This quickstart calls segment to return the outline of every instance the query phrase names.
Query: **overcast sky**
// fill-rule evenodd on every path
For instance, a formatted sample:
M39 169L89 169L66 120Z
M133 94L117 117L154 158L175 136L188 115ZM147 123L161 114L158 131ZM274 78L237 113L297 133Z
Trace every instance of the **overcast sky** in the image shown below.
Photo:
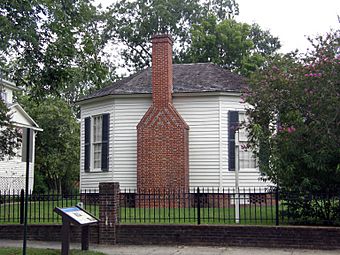
M249 23L250 24L255 22L259 24L262 29L269 30L275 36L279 37L282 45L281 52L286 53L296 49L305 52L310 46L305 36L314 36L324 34L332 29L340 29L340 24L337 17L340 16L340 0L236 0L240 8L240 15L236 17L237 21ZM101 3L103 7L107 7L117 0L94 0L97 4ZM124 67L121 71L118 67L119 73L126 73ZM121 62L117 58L115 61Z
M235 0L239 3L240 11L240 15L236 19L243 22L251 23L255 22L259 24L263 29L270 30L272 34L279 37L282 44L282 52L288 52L296 49L297 48L302 51L305 51L309 45L306 36L310 36L323 34L333 29L340 29L340 24L338 21L338 15L340 15L340 0L255 0Z

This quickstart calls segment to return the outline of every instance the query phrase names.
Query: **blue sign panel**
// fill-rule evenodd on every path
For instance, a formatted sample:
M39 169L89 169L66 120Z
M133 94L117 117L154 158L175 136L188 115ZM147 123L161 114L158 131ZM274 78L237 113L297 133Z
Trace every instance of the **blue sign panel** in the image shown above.
M80 224L85 224L96 223L99 221L93 217L86 212L77 207L70 207L68 208L59 208L60 210L61 211Z

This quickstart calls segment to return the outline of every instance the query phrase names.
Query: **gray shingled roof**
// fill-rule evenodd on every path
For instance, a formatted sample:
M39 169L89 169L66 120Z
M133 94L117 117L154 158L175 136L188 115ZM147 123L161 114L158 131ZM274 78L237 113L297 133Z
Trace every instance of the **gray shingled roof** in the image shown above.
M241 76L233 73L218 66L211 63L198 63L194 64L173 64L173 73L174 77L173 82L173 93L187 93L210 92L240 92L242 88L247 86L245 79ZM116 82L109 86L99 90L87 96L80 99L80 101L111 95L149 94L151 94L152 89L151 86L151 68L147 68L135 74Z

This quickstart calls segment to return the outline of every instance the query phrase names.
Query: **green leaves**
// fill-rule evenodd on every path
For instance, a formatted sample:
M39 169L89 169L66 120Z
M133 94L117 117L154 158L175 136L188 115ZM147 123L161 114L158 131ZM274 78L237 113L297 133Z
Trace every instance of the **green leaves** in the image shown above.
M268 153L269 157L268 161L260 161L261 170L265 172L270 179L282 187L293 190L326 191L335 190L340 183L340 175L337 169L340 162L339 150L340 146L340 86L339 82L340 76L340 61L336 51L340 44L339 38L336 33L331 33L314 41L314 49L305 54L298 55L294 53L283 56L276 56L269 60L262 69L252 75L250 91L245 94L246 102L254 107L247 110L250 120L249 128L251 146L258 152L258 156L262 157L262 152ZM260 125L262 133L257 132Z
M188 34L191 24L195 23L201 14L202 9L198 2L193 0L142 0L130 1L122 0L112 5L107 15L107 27L105 32L110 40L116 39L113 43L120 43L124 45L121 54L125 63L124 66L130 70L138 70L150 65L151 57L151 49L150 40L152 35L159 33L168 33L172 35L176 42L180 47L175 49L175 55L178 55L188 40Z
M36 100L42 99L48 96L56 96L64 98L71 104L81 96L93 89L105 86L107 82L112 81L114 69L105 59L105 54L103 50L106 44L106 39L103 33L103 15L87 0L57 0L13 1L5 0L0 3L0 33L2 40L0 44L0 51L3 61L2 66L8 65L7 75L16 81L17 85L25 87L30 95Z
M11 125L11 115L9 114L9 110L6 105L0 97L0 131L1 129L0 136L0 160L4 159L5 156L10 157L15 156L16 154L16 149L20 146L21 142L21 137L15 127ZM0 88L0 93L1 91L1 86Z
M251 26L244 23L239 23L232 19L228 19L218 22L218 18L210 13L206 18L202 19L200 23L194 24L191 30L191 43L183 58L185 62L212 62L230 70L243 74L247 76L261 66L265 61L265 59L275 52L280 46L278 39L274 37L267 31L262 31L257 24Z
M211 9L216 15L220 21L222 20L229 19L233 19L235 15L239 15L239 6L236 2L235 0L214 0L210 1L211 3Z
M176 62L185 62L200 61L199 53L191 58L188 57L187 48L198 38L203 40L200 45L196 45L203 51L210 48L211 44L216 43L217 37L213 34L216 24L210 20L212 19L221 21L227 18L233 18L239 12L237 3L233 0L215 0L211 1L177 0L141 0L131 1L121 0L111 6L110 11L107 16L108 24L106 33L111 38L117 38L115 42L123 44L124 48L121 53L125 62L125 66L131 70L138 70L150 65L151 57L151 50L150 39L152 35L159 33L170 33L175 40L174 55ZM201 29L193 31L192 26L202 24ZM214 52L204 54L214 56L218 54ZM203 36L207 31L207 39Z
M54 98L48 98L38 104L32 101L27 97L22 97L21 102L30 115L39 125L44 130L37 133L36 142L35 174L37 178L35 190L38 186L43 191L48 189L60 192L65 191L70 191L76 184L79 174L79 155L80 129L78 121L74 116L70 107L67 103L62 100Z

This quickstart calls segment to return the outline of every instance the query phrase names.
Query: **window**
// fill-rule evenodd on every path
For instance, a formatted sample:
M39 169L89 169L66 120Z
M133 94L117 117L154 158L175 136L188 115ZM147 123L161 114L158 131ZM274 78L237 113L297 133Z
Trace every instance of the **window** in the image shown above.
M103 114L85 118L85 167L85 172L89 172L91 170L97 171L99 170L104 171L108 171L109 141L109 114Z
M240 169L252 168L256 168L256 159L253 152L249 149L247 147L248 138L247 136L247 132L245 128L241 128L243 129L239 129L239 159ZM239 117L240 123L247 122L246 116L245 112L239 112Z
M94 116L93 119L93 137L92 141L93 155L93 168L96 169L100 169L101 167L101 158L102 138L102 115L98 116Z
M239 159L240 165L240 169L251 168L256 168L256 160L252 151L248 149L248 150L241 147L240 146Z
M0 97L3 101L3 102L7 103L7 94L3 89L2 91L0 87Z
M239 123L246 121L246 116L244 112L233 111L229 111L228 114L228 159L229 171L235 171L236 162L235 153L235 147L237 142L239 146L239 165L240 169L256 168L256 159L252 151L247 148L247 133L245 129L239 129ZM236 131L238 131L238 136L236 135Z

